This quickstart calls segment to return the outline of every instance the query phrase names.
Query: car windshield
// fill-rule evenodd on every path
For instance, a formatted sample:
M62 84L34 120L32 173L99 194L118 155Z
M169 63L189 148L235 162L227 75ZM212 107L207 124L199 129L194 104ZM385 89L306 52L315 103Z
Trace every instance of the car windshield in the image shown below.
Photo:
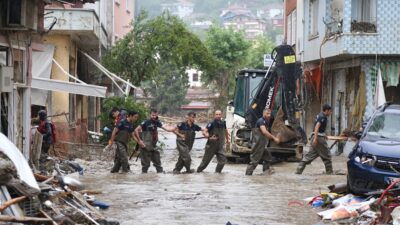
M381 113L376 116L372 122L372 123L368 129L367 135L377 136L381 138L385 138L396 139L400 140L400 114L396 113Z

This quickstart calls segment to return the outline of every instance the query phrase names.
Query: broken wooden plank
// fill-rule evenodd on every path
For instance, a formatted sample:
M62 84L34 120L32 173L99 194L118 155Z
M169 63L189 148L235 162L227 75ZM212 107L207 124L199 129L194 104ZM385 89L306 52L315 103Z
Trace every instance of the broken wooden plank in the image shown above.
M47 218L51 220L52 221L53 225L58 225L46 212L41 209L39 211Z
M20 196L22 197L18 197L5 202L0 206L0 212L2 212L7 208L12 205L22 201L26 199L28 197L24 196Z
M329 140L341 141L345 141L349 138L348 137L344 136L327 136L328 141Z
M50 178L50 177L35 173L33 174L35 179L40 182L46 181L46 180Z
M6 215L0 215L0 221L3 222L14 222L30 224L34 223L43 222L50 222L52 221L46 218L34 217L18 217Z
M89 209L100 219L105 219L105 217L95 208L89 204L79 192L71 191L68 192L81 204Z

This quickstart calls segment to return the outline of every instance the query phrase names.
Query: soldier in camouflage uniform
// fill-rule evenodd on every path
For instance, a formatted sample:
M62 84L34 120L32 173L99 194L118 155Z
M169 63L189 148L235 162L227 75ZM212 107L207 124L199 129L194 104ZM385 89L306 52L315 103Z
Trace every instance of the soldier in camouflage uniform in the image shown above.
M263 117L259 118L256 123L256 127L252 129L253 142L252 145L252 153L250 157L250 162L246 170L246 175L252 175L254 170L258 165L261 160L263 164L263 172L264 172L270 169L270 164L269 159L270 161L271 156L267 149L268 144L270 139L279 144L278 138L274 136L270 133L270 128L272 124L271 113L271 109L264 109L263 113Z
M195 131L200 131L203 129L194 123L196 116L195 112L189 112L187 116L187 120L185 122L181 122L175 129L177 136L176 142L179 153L179 157L175 167L173 171L174 174L179 174L183 167L187 168L186 169L186 173L193 173L195 170L190 169L191 165L191 159L190 152L193 146L196 134Z
M116 149L114 161L114 165L110 173L115 173L119 172L119 171L122 166L122 172L126 174L129 170L128 158L127 153L127 146L130 136L137 141L137 139L134 134L134 127L133 123L137 121L138 117L138 112L128 112L127 117L118 122L112 133L109 145L115 143L117 147Z
M142 173L147 173L151 162L153 162L153 164L156 168L157 173L161 173L164 172L161 164L160 153L156 147L158 139L158 133L157 128L161 128L165 130L170 132L174 132L176 128L165 127L158 119L157 111L153 108L150 113L150 118L142 122L135 130L135 134L138 139L138 142L140 146L140 153L142 169Z
M328 147L326 140L326 136L325 132L328 120L328 116L332 115L332 110L330 105L324 104L322 108L322 112L318 114L315 120L314 127L314 131L311 138L311 144L309 152L304 156L302 160L297 167L296 174L302 174L303 170L305 169L306 165L311 163L315 159L319 156L322 159L325 166L326 174L332 174L333 172L331 156Z
M202 172L208 165L212 158L216 155L218 163L214 172L221 173L224 166L227 161L227 159L224 153L224 149L225 139L228 145L230 141L229 133L226 128L226 123L222 119L222 110L216 110L215 113L214 120L209 123L203 131L203 134L208 140L206 144L205 151L203 158L200 165L197 169L197 172Z

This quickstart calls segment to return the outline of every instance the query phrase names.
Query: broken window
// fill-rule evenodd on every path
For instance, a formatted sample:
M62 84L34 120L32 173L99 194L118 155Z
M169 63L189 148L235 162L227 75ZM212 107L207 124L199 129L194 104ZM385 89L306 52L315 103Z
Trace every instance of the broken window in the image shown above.
M343 15L343 10L344 0L331 0L329 5L329 9L326 14L327 14L325 19L324 17L324 22L326 26L327 30L327 35L330 36L342 33Z
M0 93L0 119L0 132L8 136L8 93ZM7 66L8 64L8 48L3 46L0 46L0 65Z
M193 76L192 81L195 82L199 81L199 78L198 73L194 73Z
M358 32L375 33L377 32L376 23L376 10L377 4L376 0L352 0L352 12L351 31L354 32Z
M318 35L318 19L319 15L318 11L319 5L319 0L310 0L309 13L309 36L310 38L314 37Z

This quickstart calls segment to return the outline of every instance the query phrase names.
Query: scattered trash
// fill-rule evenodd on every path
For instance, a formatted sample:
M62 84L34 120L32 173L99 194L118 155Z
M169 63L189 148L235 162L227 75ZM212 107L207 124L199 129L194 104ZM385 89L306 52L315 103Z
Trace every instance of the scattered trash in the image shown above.
M400 179L395 179L386 189L373 191L362 197L351 194L346 194L347 188L345 184L339 184L331 185L328 187L331 192L327 193L322 193L317 196L305 199L308 205L317 208L327 208L329 209L316 213L324 220L334 221L339 224L373 225L378 224L387 224L400 225L400 194L399 189ZM294 202L288 205L296 205Z
M83 169L78 163L68 160L60 160L49 157L45 159L46 163L46 169L42 171L43 174L33 172L20 150L2 134L0 133L0 167L0 223L7 223L50 224L119 224L118 222L109 220L102 215L95 207L102 209L108 208L111 205L97 200L93 197L84 192L81 193L77 191L83 189L83 185L79 180L79 176L83 175Z

